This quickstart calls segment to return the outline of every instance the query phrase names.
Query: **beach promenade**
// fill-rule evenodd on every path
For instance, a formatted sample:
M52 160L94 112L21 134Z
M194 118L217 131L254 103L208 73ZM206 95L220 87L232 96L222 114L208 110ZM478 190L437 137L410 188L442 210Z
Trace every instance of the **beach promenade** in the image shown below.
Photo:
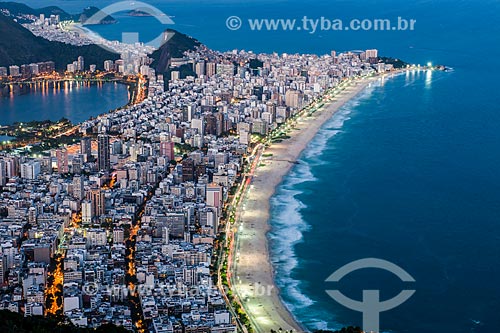
M286 134L291 137L278 143L273 143L261 154L256 154L257 162L257 167L252 177L252 181L245 194L239 208L240 212L239 217L236 222L237 231L233 257L231 278L233 290L241 302L256 332L266 332L282 330L287 331L303 332L304 328L297 322L282 302L278 289L275 284L273 268L269 256L267 234L269 230L270 200L282 179L296 162L302 152L327 120L343 105L380 77L373 77L347 81L341 85L335 93L334 97L310 116L304 115L298 118L295 124L295 128Z

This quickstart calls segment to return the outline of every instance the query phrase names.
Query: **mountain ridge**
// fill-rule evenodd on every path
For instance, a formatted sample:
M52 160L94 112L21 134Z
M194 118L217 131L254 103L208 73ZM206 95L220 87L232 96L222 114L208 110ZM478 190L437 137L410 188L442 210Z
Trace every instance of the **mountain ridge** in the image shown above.
M167 29L165 32L168 34L173 34L170 39L157 50L150 55L153 60L152 67L159 73L168 73L172 58L179 58L183 57L184 52L194 50L203 44L196 39L173 29Z
M71 20L83 23L93 15L97 13L100 9L93 6L89 6L83 9L82 13L75 14L71 14L67 12L59 7L55 6L50 6L39 8L33 8L21 3L15 2L0 2L0 9L7 10L11 16L16 17L20 17L27 15L39 16L43 13L46 17L50 17L50 15L59 15L61 20ZM100 24L112 24L118 21L108 14L103 20L101 20Z
M54 61L56 65L56 70L65 70L67 64L76 60L79 56L83 56L87 64L96 64L97 68L102 69L104 60L117 60L120 56L108 51L96 45L78 46L47 40L41 37L34 36L31 32L9 17L0 14L0 30L3 34L0 38L0 66L19 65L45 61Z
M102 69L105 60L117 60L119 55L106 50L97 45L77 46L48 40L34 35L27 29L13 19L15 16L36 15L44 11L46 15L50 13L61 12L63 16L71 15L56 7L47 7L36 10L23 4L8 2L0 2L0 7L11 11L9 17L0 11L0 30L2 34L0 38L0 66L20 65L45 61L55 61L57 71L62 71L66 69L66 65L76 60L80 56L84 56L86 64L95 64L98 69ZM179 58L183 56L184 52L193 50L202 45L199 41L178 31L168 28L165 33L170 36L169 40L149 56L153 61L151 65L158 73L168 73L172 58ZM88 16L100 9L93 7L88 7L84 10ZM105 20L112 18L108 16Z

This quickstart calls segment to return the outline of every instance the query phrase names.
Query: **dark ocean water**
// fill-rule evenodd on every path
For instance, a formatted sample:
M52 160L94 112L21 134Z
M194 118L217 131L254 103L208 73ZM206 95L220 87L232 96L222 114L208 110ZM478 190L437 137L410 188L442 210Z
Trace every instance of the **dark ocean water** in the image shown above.
M401 58L413 63L441 63L455 68L453 72L421 72L379 82L350 102L328 122L313 141L297 166L284 181L273 200L272 231L270 235L272 255L283 297L295 316L309 328L334 328L350 324L361 325L361 315L338 305L324 291L334 287L324 281L334 270L351 261L368 257L375 257L395 262L416 278L416 294L405 304L381 315L381 328L388 331L413 333L462 332L496 332L500 326L500 289L497 283L500 272L500 102L498 83L500 68L497 63L500 55L500 2L496 0L433 1L429 0L405 1L388 0L252 1L175 1L148 1L173 17L176 24L172 27L195 37L210 47L220 50L245 49L260 52L307 52L319 54L354 49L378 48L381 54ZM247 27L235 32L225 27L226 18L232 15L248 18L338 18L412 18L418 20L414 31L397 32L365 31L307 33L302 31L251 32ZM363 289L381 289L382 299L390 298L406 286L389 273L369 269L351 274L337 287L349 297L360 299ZM151 18L131 18L124 15L116 15L120 21L118 25L94 28L108 38L119 39L122 32L140 31L143 42L149 40L163 28ZM102 6L112 1L57 0L43 3L60 5L74 12L89 4ZM27 4L41 4L38 0L29 0Z
M481 80L469 80L462 69L452 73L426 72L405 75L374 85L348 104L326 124L301 158L301 162L285 180L273 200L273 231L270 235L278 279L284 298L296 316L310 328L336 328L338 323L361 325L361 315L337 305L324 291L338 288L351 298L360 299L363 289L381 289L382 299L391 298L406 286L391 274L370 270L353 273L338 286L323 281L337 269L354 260L373 257L392 261L407 270L417 281L410 289L417 289L416 294L405 304L381 316L381 328L398 332L493 332L499 326L500 292L498 285L500 249L500 174L497 169L500 162L498 96L484 92L469 93L469 100L457 98L456 89L465 92ZM482 79L494 80L494 76L485 72Z

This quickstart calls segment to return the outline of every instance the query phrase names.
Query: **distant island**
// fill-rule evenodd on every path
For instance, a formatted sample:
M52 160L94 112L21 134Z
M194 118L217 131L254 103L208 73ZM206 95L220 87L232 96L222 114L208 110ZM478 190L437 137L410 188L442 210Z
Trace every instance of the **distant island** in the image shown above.
M140 17L151 17L152 15L146 12L136 9L137 10L133 10L128 13L129 16Z
M87 24L88 25L87 21L93 16L102 10L99 10L101 9L91 6L86 8L85 8L82 14L80 14L78 21L79 21L83 24ZM97 23L90 23L92 24L105 25L114 24L118 22L118 21L111 16L107 14L104 18Z

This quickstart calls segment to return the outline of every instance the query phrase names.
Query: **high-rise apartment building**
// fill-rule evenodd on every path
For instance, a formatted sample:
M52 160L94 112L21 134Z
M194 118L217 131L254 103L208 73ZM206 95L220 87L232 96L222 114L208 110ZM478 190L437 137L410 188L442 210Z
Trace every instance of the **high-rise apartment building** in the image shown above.
M109 171L110 169L110 155L109 136L106 134L100 134L98 137L98 167L100 171Z
M64 174L69 172L68 152L66 148L64 148L56 150L56 155L58 171L59 174Z

